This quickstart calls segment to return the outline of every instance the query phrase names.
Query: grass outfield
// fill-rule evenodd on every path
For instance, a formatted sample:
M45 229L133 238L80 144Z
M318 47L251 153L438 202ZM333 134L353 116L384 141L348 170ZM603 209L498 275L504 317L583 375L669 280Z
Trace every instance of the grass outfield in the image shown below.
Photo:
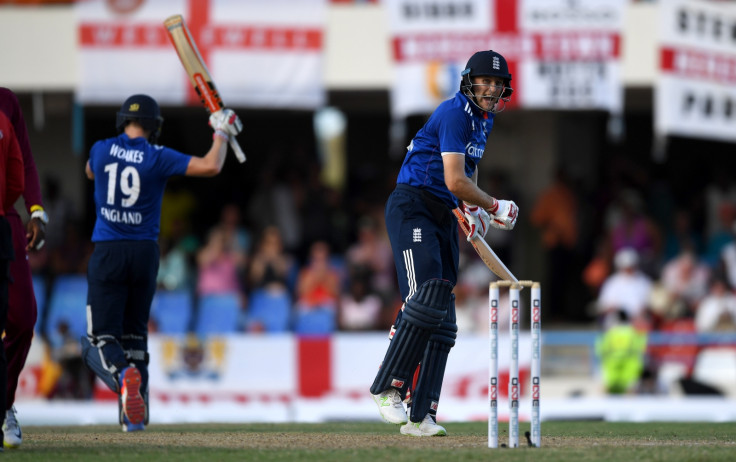
M449 437L419 438L400 435L396 426L380 423L346 422L318 424L214 424L152 425L143 432L124 434L116 426L24 427L24 443L19 450L6 449L1 458L17 461L161 461L306 461L440 461L457 462L490 460L562 462L577 461L736 461L736 423L617 423L593 421L571 422L542 422L542 448L527 448L524 434L529 425L520 424L520 438L525 445L518 449L501 448L493 450L487 448L487 425L483 423L445 423ZM503 424L499 442L507 442L507 425Z

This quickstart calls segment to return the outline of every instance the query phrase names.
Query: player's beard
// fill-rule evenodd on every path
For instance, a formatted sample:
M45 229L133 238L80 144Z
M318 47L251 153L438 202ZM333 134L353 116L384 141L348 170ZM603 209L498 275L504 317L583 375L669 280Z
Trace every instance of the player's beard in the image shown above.
M487 112L492 112L500 98L492 93L488 95L476 95L476 102L481 109Z

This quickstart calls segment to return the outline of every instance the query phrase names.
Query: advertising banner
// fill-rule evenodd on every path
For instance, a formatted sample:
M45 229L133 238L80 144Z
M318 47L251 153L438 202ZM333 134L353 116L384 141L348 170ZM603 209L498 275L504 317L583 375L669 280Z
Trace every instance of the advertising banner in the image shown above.
M659 3L660 21L659 74L655 86L655 132L661 136L672 135L736 142L736 42L734 35L736 20L736 6L727 2L710 2L691 0L673 0Z
M148 93L163 104L199 104L199 100L192 88L163 25L164 19L175 14L182 14L224 102L229 106L302 109L313 109L324 104L323 52L326 0L143 0L135 2L91 0L76 3L80 55L77 97L82 104L118 104L133 93Z
M562 0L453 0L439 3L432 0L385 0L392 36L392 47L395 70L395 81L392 91L392 113L397 116L431 112L441 101L450 97L459 89L460 74L470 56L476 51L492 49L505 57L513 77L514 94L508 107L564 109L597 109L617 112L621 110L623 93L620 72L621 35L626 0L581 0L573 2Z
M300 398L317 398L327 396L365 398L388 345L387 335L383 333L339 334L328 337L299 337L288 334L216 337L197 340L178 337L153 336L149 339L151 390L152 398L166 401L199 399L248 401L253 400L286 400ZM443 389L446 396L461 399L475 399L487 396L488 384L488 355L478 354L488 348L488 338L466 336L458 339L448 362ZM530 337L522 333L520 348L520 365L523 383L527 384L530 361ZM510 356L506 340L499 353L501 374L507 377Z

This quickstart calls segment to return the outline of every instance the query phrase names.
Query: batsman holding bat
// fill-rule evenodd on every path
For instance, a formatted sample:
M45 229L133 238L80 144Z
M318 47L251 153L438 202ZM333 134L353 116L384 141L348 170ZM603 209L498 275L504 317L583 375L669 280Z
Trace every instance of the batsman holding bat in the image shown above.
M162 198L168 178L177 175L208 177L216 176L223 167L229 139L241 131L242 125L237 115L228 108L210 116L210 124L214 130L212 146L203 157L190 156L169 148L154 144L160 133L163 120L157 102L149 96L139 94L128 97L117 114L117 136L96 142L92 147L86 167L86 176L94 182L94 201L97 216L92 236L95 248L88 264L87 337L82 337L83 357L86 365L112 390L119 394L119 417L123 431L143 430L148 420L148 374L147 327L159 263L158 241Z
M457 331L453 289L457 279L459 261L458 226L452 211L461 200L471 229L467 239L485 235L489 225L510 231L516 223L518 208L513 201L495 199L477 187L477 165L482 157L496 113L503 110L513 91L510 85L511 78L505 58L497 52L491 50L474 53L461 74L460 89L454 97L441 103L412 140L397 179L397 186L388 199L385 210L386 224L394 256L403 305L394 323L387 352L370 390L384 420L390 423L401 424L400 433L414 436L445 436L447 431L436 423L436 414L448 355L455 342ZM408 416L402 403L410 395ZM420 364L415 386L413 379Z

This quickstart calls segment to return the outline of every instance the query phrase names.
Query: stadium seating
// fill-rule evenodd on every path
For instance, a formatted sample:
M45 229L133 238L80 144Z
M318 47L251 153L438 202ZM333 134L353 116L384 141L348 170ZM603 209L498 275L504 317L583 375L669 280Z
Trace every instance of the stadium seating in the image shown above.
M233 333L239 331L239 325L241 309L239 295L235 293L228 293L224 294L207 294L200 297L198 305L196 326L195 333L200 336L208 336Z
M736 348L732 347L706 347L699 352L692 372L692 377L696 380L717 388L726 395L732 397L736 397Z
M187 290L158 290L154 297L151 308L151 319L155 322L158 333L169 335L173 335L186 334L190 329L190 325L194 309L193 294Z
M336 328L336 310L330 307L317 308L306 310L298 310L295 315L294 326L294 332L299 335L328 335L334 332Z
M85 275L78 275L60 275L54 281L47 307L48 311L46 316L45 333L51 337L56 335L60 321L65 321L68 325L71 334L77 337L86 336L87 280Z
M291 298L287 291L279 292L270 291L263 289L259 289L252 293L250 298L246 323L246 330L250 331L277 332L281 332L288 331L290 326L291 310Z
M39 331L46 307L46 282L44 277L39 275L33 275L32 280L34 293L37 305L37 321L35 325L35 332L41 332Z

